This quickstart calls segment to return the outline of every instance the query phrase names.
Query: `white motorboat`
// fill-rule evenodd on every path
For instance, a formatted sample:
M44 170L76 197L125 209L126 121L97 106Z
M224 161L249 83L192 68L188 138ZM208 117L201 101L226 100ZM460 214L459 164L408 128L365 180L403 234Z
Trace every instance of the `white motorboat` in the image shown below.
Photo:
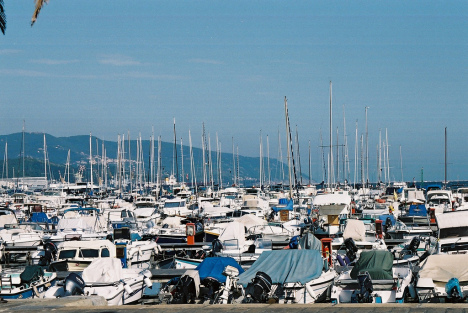
M445 253L450 254L454 254L467 253L468 249L468 211L464 210L462 211L449 212L442 214L436 215L436 220L438 228L437 237L437 245L435 254Z
M331 292L331 303L403 303L405 298L410 293L412 278L412 272L409 267L397 267L393 266L393 256L390 252L382 250L373 250L369 251L362 251L355 265L344 270L335 279Z
M108 240L96 240L94 241L67 241L60 243L57 247L57 256L56 260L52 261L49 268L59 271L82 271L92 263L95 259L106 258L116 258L116 248L114 244Z
M119 305L135 303L141 299L145 287L152 287L151 279L151 272L147 270L133 269L123 269L121 266L121 260L114 258L103 258L94 260L83 272L81 277L75 273L72 273L66 278L61 286L56 286L48 290L43 297L48 298L53 298L64 297L74 295L95 295L104 297L107 301L108 305Z
M420 302L465 302L468 295L468 254L441 254L437 255L429 255L425 261L421 263L421 269L418 274L416 289L418 296Z
M13 269L3 270L0 274L0 297L6 299L22 299L42 297L45 292L52 286L54 285L57 277L56 273L44 271L40 266L36 265L26 266L24 270L20 271Z
M329 237L339 232L340 220L344 218L347 218L350 212L351 202L351 198L347 191L335 191L337 192L318 195L314 198L313 205L314 209L318 210L319 217L318 218L318 223L320 227L314 231L316 236L320 238L325 237Z
M242 302L250 302L265 303L269 301L275 301L281 303L314 303L323 297L325 293L331 285L336 274L335 270L328 266L328 261L323 258L320 250L277 250L264 252L256 262L245 272L238 277L238 284L243 286L244 290Z

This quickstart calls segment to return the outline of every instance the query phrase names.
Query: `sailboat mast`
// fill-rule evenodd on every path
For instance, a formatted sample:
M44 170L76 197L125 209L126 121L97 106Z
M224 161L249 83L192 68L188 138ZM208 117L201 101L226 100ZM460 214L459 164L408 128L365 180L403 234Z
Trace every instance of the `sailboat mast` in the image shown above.
M309 167L309 186L311 183L311 146L310 139L308 143L309 153L309 163L308 161L309 165L308 163Z
M297 154L299 170L300 178L300 182L302 186L302 169L301 165L300 150L298 135L298 131L297 126L296 124L296 142Z
M355 135L355 142L354 161L354 186L352 187L356 188L357 175L357 171L358 153L358 120L356 120Z
M239 160L239 150L238 145L236 146L237 150L237 173L236 177L237 175L237 180L240 187L240 175Z
M174 174L176 178L176 181L180 180L179 179L178 159L177 152L177 143L176 134L176 130L175 117L174 120L173 126L174 130L174 159L175 163L176 171Z
M44 161L44 175L45 183L45 187L46 189L48 185L47 180L47 154L46 137L44 132L43 136L44 142L43 141Z
M182 182L185 182L184 170L183 157L184 157L183 152L183 141L182 136L180 140L181 154L181 170L182 178Z
M334 184L335 176L334 177L333 164L334 164L333 159L333 151L332 146L333 148L332 125L332 83L330 80L329 93L329 121L329 135L330 143L329 141L330 150L329 159L330 157L329 163L330 161L331 166L329 166L329 178L330 180L329 187L331 187L330 184Z
M67 183L69 186L70 182L70 149L68 150L67 161Z
M402 152L401 145L399 146L400 154L400 162L401 178L402 183L404 180L403 173L402 158Z
M213 193L214 190L214 185L213 172L212 161L212 157L211 142L210 135L208 132L208 153L209 151L208 158L209 165L208 170L209 170L211 189Z
M386 152L387 168L387 174L388 182L392 181L391 180L390 176L390 172L389 155L389 150L388 135L388 131L386 127Z
M271 182L270 167L270 161L269 144L269 137L267 134L267 163L268 179L268 186L271 186Z
M9 175L8 159L8 145L6 141L5 146L5 151L6 167L6 177L8 181Z
M366 183L366 187L369 182L369 162L368 157L369 159L368 142L368 127L367 112L369 108L370 107L366 106L365 109L366 128L366 156L365 160L366 168L366 177L365 175Z
M447 185L447 127L445 127L445 147L444 151L445 157L444 168L444 184Z
M262 162L262 157L263 159L262 152L262 138L261 129L260 132L260 136L259 153L259 183L261 188L263 185L263 179Z
M288 150L287 157L288 163L289 191L290 199L292 199L293 198L292 193L292 189L291 160L290 142L289 129L288 109L287 108L287 100L286 95L284 99L285 111L285 118L286 128L287 148L287 152Z
M22 161L23 165L22 170L23 182L24 184L25 172L25 120L23 120L22 137Z
M91 193L93 189L93 172L92 151L92 135L90 131L89 147L90 149L90 183Z
M236 175L236 167L235 154L235 150L233 138L232 136L232 147L233 163L233 185L236 186L237 186Z

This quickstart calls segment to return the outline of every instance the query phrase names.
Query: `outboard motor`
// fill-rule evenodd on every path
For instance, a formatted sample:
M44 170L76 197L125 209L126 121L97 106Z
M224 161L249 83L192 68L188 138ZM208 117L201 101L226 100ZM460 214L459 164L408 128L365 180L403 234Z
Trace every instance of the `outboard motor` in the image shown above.
M351 238L347 238L344 242L345 247L346 251L346 256L349 260L349 262L352 262L356 259L358 250L353 239Z
M216 253L221 252L221 251L223 248L222 244L220 240L216 238L216 239L213 240L212 245L212 253Z
M360 273L357 278L360 289L354 291L351 297L351 302L354 303L372 303L373 301L373 295L372 297L373 288L372 281L369 273L367 271L364 273Z
M197 287L195 284L195 278L189 275L185 275L180 278L179 283L176 288L176 290L173 296L174 296L172 303L179 304L185 304L194 303L195 299L197 296Z
M392 226L392 221L390 217L387 217L385 221L384 230L385 235Z
M74 273L70 273L66 278L64 282L64 292L65 290L64 296L66 296L83 295L84 293L85 282L84 281L78 274Z
M51 261L55 259L57 252L57 248L55 244L51 242L47 242L44 246L44 255L40 257L39 264L39 265L44 266L49 265Z
M253 301L259 303L266 303L268 299L268 296L271 290L272 284L272 280L266 273L258 271L256 275L252 282L247 285L246 292L247 296L250 296Z
M193 254L192 258L197 259L203 259L207 256L206 255L205 251L201 249L202 250L198 250Z
M415 255L420 244L420 238L418 237L413 237L413 238L408 246L407 250L411 251L411 253Z
M461 289L460 284L458 279L454 277L449 280L446 285L445 288L447 296L447 301L456 303L458 302L462 302L464 297L463 298L463 293Z
M204 295L206 299L213 299L214 296L216 292L220 289L221 285L221 283L216 279L212 277L206 277L202 282L203 285L205 286L206 290Z

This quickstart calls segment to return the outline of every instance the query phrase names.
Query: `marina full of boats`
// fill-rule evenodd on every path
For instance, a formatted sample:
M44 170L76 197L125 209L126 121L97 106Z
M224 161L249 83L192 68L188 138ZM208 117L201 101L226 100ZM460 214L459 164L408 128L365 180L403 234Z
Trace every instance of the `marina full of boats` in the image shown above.
M327 188L322 185L310 185L290 190L281 185L258 188L229 187L224 189L199 188L195 191L184 184L173 184L127 193L112 190L95 190L88 186L65 186L32 192L15 192L5 189L0 200L0 256L1 266L0 297L4 299L55 298L85 295L98 295L104 297L110 306L140 303L234 304L239 303L349 303L466 302L468 293L468 187L449 189L434 185L422 189L402 183L356 187L344 185Z

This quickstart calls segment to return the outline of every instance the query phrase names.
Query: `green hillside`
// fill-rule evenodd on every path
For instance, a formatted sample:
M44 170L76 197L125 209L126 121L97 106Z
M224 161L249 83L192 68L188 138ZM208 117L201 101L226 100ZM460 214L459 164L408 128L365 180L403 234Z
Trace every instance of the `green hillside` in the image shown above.
M49 177L56 179L64 175L68 152L70 149L70 173L77 173L81 165L85 181L89 179L89 136L85 135L66 137L56 137L46 134L46 145L50 167ZM24 151L25 161L24 172L25 176L44 176L44 133L24 133ZM5 160L5 147L7 142L8 162L9 171L8 178L13 176L13 167L15 177L22 176L22 151L23 133L18 133L6 135L0 135L0 156ZM259 176L259 158L239 156L239 174L242 184L247 185L258 184ZM162 142L161 147L161 159L163 171L163 178L168 176L172 173L174 159L173 154L174 147L172 143ZM229 153L221 153L222 185L233 184L233 156ZM104 141L108 163L108 174L110 178L116 171L117 147L117 141ZM185 175L190 174L190 152L188 146L184 146L183 161L184 168L180 167L182 163L180 144L177 148L178 157L177 162L180 181L183 171ZM93 166L94 180L98 177L103 140L92 136L92 144L93 154L97 164ZM193 147L193 151L197 182L203 182L203 165L202 149ZM270 173L272 182L280 182L282 175L279 162L275 159L270 159ZM149 173L150 140L143 140L142 142L145 171ZM218 181L216 152L212 151L211 156L213 171L213 179L216 184ZM137 151L137 144L136 140L131 140L131 159L135 162ZM6 178L5 161L3 161L3 173ZM157 141L154 154L157 162ZM285 176L287 174L287 166L284 165ZM128 151L128 142L124 148ZM266 157L264 163L266 168L267 161ZM266 173L264 178L269 179ZM126 150L126 160L128 155ZM191 180L190 176L187 181Z

